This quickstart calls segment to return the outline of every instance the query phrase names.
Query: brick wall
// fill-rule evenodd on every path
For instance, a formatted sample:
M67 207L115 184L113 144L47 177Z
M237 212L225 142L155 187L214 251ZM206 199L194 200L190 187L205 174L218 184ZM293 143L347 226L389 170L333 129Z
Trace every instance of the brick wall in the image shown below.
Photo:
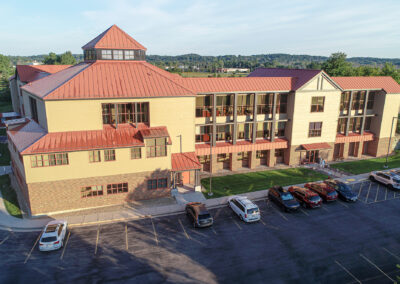
M129 201L150 199L155 198L168 196L170 193L170 172L166 170L160 171L98 177L48 182L34 183L28 184L28 192L32 215L47 214L45 213L53 212L104 206L122 204ZM94 185L103 185L103 195L83 198L81 196L81 188L87 186L92 186ZM157 179L159 178L168 178L168 187L164 189L147 190L147 179ZM128 183L128 193L107 194L107 184L124 183Z

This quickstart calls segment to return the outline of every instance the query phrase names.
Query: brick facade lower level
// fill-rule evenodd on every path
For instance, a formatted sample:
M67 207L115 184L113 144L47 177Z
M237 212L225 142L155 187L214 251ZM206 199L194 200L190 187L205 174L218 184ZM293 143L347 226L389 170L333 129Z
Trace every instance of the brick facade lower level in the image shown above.
M30 204L31 215L38 215L55 212L104 206L121 204L132 201L149 199L168 196L170 192L171 175L169 170L159 170L161 171L126 174L100 177L96 177L49 182L33 183L27 185L27 193ZM94 185L103 185L103 196L81 197L81 188ZM107 184L116 184L119 183L128 183L128 193L107 194ZM147 189L147 179L158 179L160 178L167 178L167 188L150 190Z

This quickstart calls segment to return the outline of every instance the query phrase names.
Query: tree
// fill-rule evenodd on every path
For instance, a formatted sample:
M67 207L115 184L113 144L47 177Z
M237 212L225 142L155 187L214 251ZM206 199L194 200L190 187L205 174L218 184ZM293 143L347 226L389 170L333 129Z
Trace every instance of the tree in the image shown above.
M58 64L65 65L74 65L76 64L76 60L72 54L71 51L68 51L63 54L57 57Z
M43 63L46 65L53 65L57 64L57 56L54 52L50 52L48 56L45 56Z
M382 75L386 76L390 76L395 80L398 82L400 82L400 73L398 69L391 63L386 62L384 66L383 66L381 70L382 74Z
M322 68L328 75L333 76L348 76L352 75L353 71L353 68L351 63L346 61L347 54L340 52L339 52L331 54L327 61L322 64Z
M6 56L0 54L0 99L3 101L9 101L11 100L11 96L10 94L8 78L13 74L14 70L14 68L12 67L10 59Z

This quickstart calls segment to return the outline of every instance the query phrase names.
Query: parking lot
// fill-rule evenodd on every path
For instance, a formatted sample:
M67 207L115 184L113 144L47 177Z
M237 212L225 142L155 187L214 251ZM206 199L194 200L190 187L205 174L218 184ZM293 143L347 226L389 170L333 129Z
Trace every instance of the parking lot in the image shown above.
M338 201L313 210L301 209L295 213L284 213L276 205L264 200L256 201L262 213L262 221L252 224L244 224L226 207L211 210L215 223L211 228L193 229L184 214L157 218L84 227L70 228L61 250L47 253L39 252L37 247L38 233L23 233L0 231L0 247L1 283L40 282L111 282L166 283L308 283L392 283L400 273L396 266L400 261L400 224L399 219L400 195L378 184L365 181L353 185L353 191L359 195L359 201L355 204Z

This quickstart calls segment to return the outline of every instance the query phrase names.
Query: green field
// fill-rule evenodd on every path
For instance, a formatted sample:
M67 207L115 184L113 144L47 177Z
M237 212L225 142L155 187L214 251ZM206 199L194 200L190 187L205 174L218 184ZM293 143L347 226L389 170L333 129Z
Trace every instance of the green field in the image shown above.
M11 101L1 101L0 99L0 113L5 112L9 112L13 111L12 106L12 105Z
M331 168L335 168L349 173L355 174L359 174L366 173L372 171L379 170L383 170L385 165L386 157L381 158L375 158L371 159L339 163L330 165ZM396 168L400 167L400 152L396 152L396 154L392 156L389 156L388 161L388 168Z
M290 168L292 169L273 170L231 175L215 177L212 178L212 188L213 194L212 198L214 198L250 192L267 189L275 185L285 186L321 180L328 178L328 176L309 169L301 168ZM208 193L209 187L209 178L205 178L200 181L201 183ZM208 198L210 197L206 194L203 194Z
M13 216L18 218L22 218L22 214L19 205L16 193L15 192L10 183L10 179L8 175L2 175L4 176L0 176L0 188L1 192L4 202L6 208L9 214Z

